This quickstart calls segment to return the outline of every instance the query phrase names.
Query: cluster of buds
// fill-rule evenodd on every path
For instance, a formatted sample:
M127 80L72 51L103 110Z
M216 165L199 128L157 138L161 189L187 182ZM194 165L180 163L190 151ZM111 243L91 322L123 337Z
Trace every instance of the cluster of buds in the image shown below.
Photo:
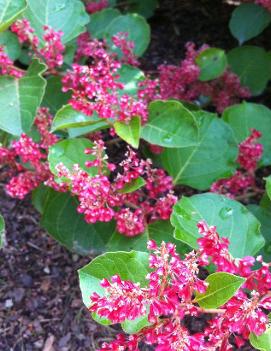
M89 14L92 14L102 10L105 8L107 8L109 5L108 0L97 0L99 1L95 1L87 2L86 5L86 9Z
M125 87L119 80L118 70L121 68L121 61L129 61L132 57L132 47L130 42L124 43L126 39L124 35L120 37L116 34L114 41L123 49L123 56L121 60L118 59L116 54L110 53L105 42L95 39L91 39L89 35L85 33L78 38L78 49L76 55L76 63L83 57L87 58L87 65L82 65L75 63L72 67L72 71L68 71L62 80L64 92L71 91L72 95L70 103L74 109L82 112L89 116L96 112L99 117L114 120L123 121L127 123L135 116L140 116L143 122L147 120L147 106L146 102L128 95L119 93Z
M86 162L86 167L89 167L91 172L88 172L75 165L71 171L61 163L57 165L56 169L59 177L65 179L70 188L71 193L79 198L78 212L83 214L87 223L94 223L98 221L107 222L115 218L118 232L127 236L134 236L143 233L147 224L160 219L165 220L169 218L171 214L173 205L177 202L177 198L173 193L173 185L172 178L168 176L162 169L153 168L150 160L145 160L139 159L136 153L130 149L126 152L126 158L117 166L107 162L107 157L103 140L96 140L92 149L86 149L84 153L92 155L92 160ZM138 179L139 177L143 178L145 183L142 187L132 192L125 192L124 189ZM93 176L92 169L95 168L98 174ZM108 176L108 171L113 172Z
M13 62L9 57L5 51L3 46L0 46L0 75L7 75L11 76L15 78L21 78L23 75L23 71L15 67Z
M201 237L198 239L199 249L188 254L182 260L176 252L175 245L163 242L159 248L153 240L148 243L148 248L152 253L149 258L150 273L146 277L148 282L147 286L141 287L139 283L122 280L118 275L102 280L101 285L105 291L104 297L95 292L91 297L90 311L108 319L114 323L121 323L127 320L134 320L139 317L148 316L149 325L138 332L127 337L120 335L111 343L104 343L100 350L108 351L119 350L139 350L139 342L144 342L155 347L155 351L176 351L180 350L189 351L228 351L233 350L232 339L240 349L251 333L260 335L265 331L268 325L267 311L271 311L271 276L269 264L263 263L259 256L258 260L262 266L256 270L254 266L255 260L252 256L241 259L234 259L228 251L229 243L227 239L220 238L214 226L209 226L204 222L198 222L198 229ZM234 296L218 309L205 309L199 306L195 297L195 293L204 293L208 286L207 282L199 278L200 267L203 267L211 263L215 264L218 272L229 272L245 278L242 287L237 290ZM206 313L210 316L204 330L195 334L191 333L185 326L185 316L199 317Z
M198 102L202 96L206 97L215 108L218 112L222 112L227 107L239 101L239 99L250 97L250 91L245 87L242 88L239 77L228 69L224 73L221 77L207 82L202 82L199 80L200 70L196 63L196 58L198 54L208 48L208 46L204 45L197 51L194 43L190 42L186 44L186 54L185 59L181 61L180 65L162 65L158 67L159 77L154 80L149 78L144 82L141 83L141 88L138 95L148 101L159 98L165 100L170 98L192 102Z
M271 12L271 1L269 0L256 0L255 3L264 7L269 11Z
M140 64L139 63L134 53L134 42L129 40L128 39L128 33L122 32L121 32L112 37L112 41L116 47L120 49L122 54L122 62L133 66L137 66Z
M225 195L231 198L241 195L245 194L251 188L255 187L255 172L257 168L258 161L261 159L263 152L263 145L256 141L261 137L261 133L253 128L250 135L250 136L243 141L239 145L239 152L237 160L238 164L240 165L240 169L236 171L232 177L219 180L212 184L211 191L213 192L220 193Z
M8 171L1 173L4 179L10 178L9 182L6 185L6 192L12 197L22 199L42 183L47 182L58 191L61 191L62 187L55 183L51 174L47 160L48 148L57 141L57 137L49 132L52 118L47 108L41 108L38 112L34 122L38 132L40 133L40 140L38 143L33 141L31 137L27 136L26 134L22 134L18 140L12 142L10 147L0 147L0 163L2 167L6 167Z
M63 62L63 55L65 48L61 40L62 35L63 37L63 32L59 31L55 31L48 26L43 26L44 32L43 39L45 44L40 47L40 43L39 38L35 35L34 30L27 19L21 19L12 24L11 29L17 36L20 43L24 43L30 46L35 55L43 60L51 71L52 73L55 68L62 66Z

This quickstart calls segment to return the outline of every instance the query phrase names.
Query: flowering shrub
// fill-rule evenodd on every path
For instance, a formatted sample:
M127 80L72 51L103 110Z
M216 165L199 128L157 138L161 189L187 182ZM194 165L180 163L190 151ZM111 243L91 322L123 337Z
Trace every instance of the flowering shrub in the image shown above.
M263 346L270 332L267 314L270 308L269 265L270 258L271 182L266 166L271 166L271 110L258 102L270 79L270 53L257 46L241 44L260 34L271 22L268 1L249 1L235 7L228 27L241 45L227 52L204 43L197 46L192 42L186 43L180 63L165 62L145 73L141 58L150 43L150 27L146 19L153 14L159 2L86 0L14 0L12 6L5 0L0 6L0 30L7 39L0 47L0 154L1 180L8 195L19 199L30 198L41 215L41 224L53 237L70 250L85 255L111 252L98 257L82 270L81 284L84 301L97 320L106 323L120 323L130 337L119 335L115 341L101 346L102 350L138 350L142 340L159 350L230 350L233 342L239 347L248 340L259 350L270 350L270 345ZM193 335L187 326L187 318L206 318L205 330ZM0 237L2 246L4 227L0 216ZM94 267L100 261L105 267L103 273ZM123 267L111 264L109 260L121 260ZM152 253L148 266L147 244ZM208 227L206 223L215 225L222 238L218 236L215 227ZM216 272L211 274L211 264L216 266ZM209 276L202 279L203 271Z
M148 249L152 251L149 257L149 272L146 276L147 285L143 286L137 282L123 279L118 275L114 275L108 279L101 279L100 284L103 289L102 293L93 292L87 305L90 311L103 318L107 319L112 323L130 323L141 318L141 323L133 325L136 330L129 336L119 335L112 343L105 343L101 346L101 350L139 350L139 343L143 341L148 344L156 346L154 350L232 350L229 336L234 335L234 342L240 348L248 338L258 337L263 338L264 333L270 333L269 324L267 313L271 308L269 264L263 262L261 255L256 258L249 256L239 259L233 258L229 252L229 241L225 238L220 238L214 226L209 227L205 222L198 222L198 229L201 236L198 240L199 249L186 254L183 260L177 253L175 245L162 242L160 247L152 240L148 242ZM204 314L209 315L204 330L195 334L191 334L185 324L186 316L198 317ZM87 280L96 274L95 264L104 264L99 257L79 272L83 294L86 294ZM204 280L200 278L200 270L212 262L216 267L216 273L211 274ZM262 266L255 270L254 265L257 260ZM113 260L118 258L116 253Z

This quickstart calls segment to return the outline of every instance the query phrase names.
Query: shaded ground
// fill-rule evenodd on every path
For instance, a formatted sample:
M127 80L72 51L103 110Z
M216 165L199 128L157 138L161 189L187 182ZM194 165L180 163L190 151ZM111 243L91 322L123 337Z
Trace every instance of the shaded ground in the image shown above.
M112 329L103 328L91 321L88 313L82 305L77 279L76 270L88 262L90 258L81 258L68 252L52 240L38 225L38 213L30 206L29 201L18 201L8 198L0 187L0 211L5 217L7 229L7 243L0 256L0 351L30 351L34 350L51 351L92 351L96 350L100 342L109 338L116 332ZM222 4L222 0L160 0L160 6L155 17L150 21L152 26L152 43L142 63L146 69L151 70L163 62L176 63L184 56L184 44L188 41L193 41L200 45L205 43L227 49L233 48L237 43L231 36L227 26L233 6ZM255 43L269 49L271 29L265 32ZM195 330L203 323L192 321L191 329ZM249 347L241 349L248 351L253 349Z
M38 213L29 205L29 201L18 201L8 198L1 189L0 193L1 201L1 212L6 219L7 242L5 248L0 255L0 351L30 351L34 350L55 351L82 351L95 350L102 336L103 340L114 333L113 330L104 330L90 319L87 311L82 305L77 279L76 270L88 262L89 258L81 258L68 252L47 235L38 225ZM53 348L49 347L53 342Z

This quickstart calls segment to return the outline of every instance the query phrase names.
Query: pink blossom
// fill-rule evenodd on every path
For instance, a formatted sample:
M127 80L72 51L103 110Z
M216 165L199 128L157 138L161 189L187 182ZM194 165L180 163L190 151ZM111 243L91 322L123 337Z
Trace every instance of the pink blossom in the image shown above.
M125 33L122 32L118 33L112 37L112 41L117 48L119 48L122 54L121 61L124 63L134 66L138 66L139 64L137 58L134 53L134 49L135 45L133 41L128 40L128 33Z
M5 52L3 46L0 46L0 75L7 75L12 76L15 78L21 78L24 74L24 72L15 67L13 62L8 56Z
M239 164L241 169L236 171L230 178L220 179L211 185L211 192L221 193L231 198L246 193L249 188L255 187L255 172L257 168L258 161L261 159L263 152L263 145L256 142L261 136L260 132L254 129L252 129L250 134L244 141L239 144L239 152L237 160Z
M251 279L259 287L265 286L267 276L270 277L269 266L263 263L259 256L258 261L262 263L262 267L256 270L252 267L255 261L252 256L240 260L233 258L228 251L228 241L219 237L214 226L209 226L201 221L198 226L201 237L198 241L200 248L198 252L190 252L182 260L176 252L175 244L161 242L160 248L152 239L148 244L148 249L152 251L149 260L150 271L147 276L148 284L142 288L138 283L122 280L118 275L101 281L101 286L105 289L105 294L101 296L95 293L91 296L91 304L90 311L96 313L100 316L108 318L114 323L124 322L126 319L131 320L147 315L150 324L137 333L127 337L118 335L116 340L103 344L101 350L138 350L139 343L143 342L153 346L155 351L176 351L180 350L193 351L231 351L230 336L234 336L236 344L241 347L248 338L251 332L260 335L265 331L268 324L268 317L266 312L271 310L270 282L267 290L263 289L256 292L247 282ZM232 298L217 310L210 310L199 307L194 297L196 291L202 293L206 291L207 283L199 278L199 265L208 265L211 260L217 267L218 271L231 272L235 274L243 272L247 279L244 285L238 290ZM207 325L202 332L193 335L185 328L184 319L186 315L198 316L212 312ZM224 256L220 261L219 255Z
M96 12L100 11L105 8L108 7L108 0L101 0L95 1L96 0L89 2L86 3L86 9L88 13L92 14Z

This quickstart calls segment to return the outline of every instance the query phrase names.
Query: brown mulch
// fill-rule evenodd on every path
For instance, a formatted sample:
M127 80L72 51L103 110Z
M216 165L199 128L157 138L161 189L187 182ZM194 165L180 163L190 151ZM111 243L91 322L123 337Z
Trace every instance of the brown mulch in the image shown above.
M70 253L51 238L39 226L39 215L31 205L29 200L21 201L10 199L1 189L0 196L1 210L6 222L6 244L0 256L0 351L30 351L34 350L51 351L91 351L96 350L99 344L114 334L113 330L103 328L92 321L87 310L82 304L76 270L86 264L91 258L82 258Z

